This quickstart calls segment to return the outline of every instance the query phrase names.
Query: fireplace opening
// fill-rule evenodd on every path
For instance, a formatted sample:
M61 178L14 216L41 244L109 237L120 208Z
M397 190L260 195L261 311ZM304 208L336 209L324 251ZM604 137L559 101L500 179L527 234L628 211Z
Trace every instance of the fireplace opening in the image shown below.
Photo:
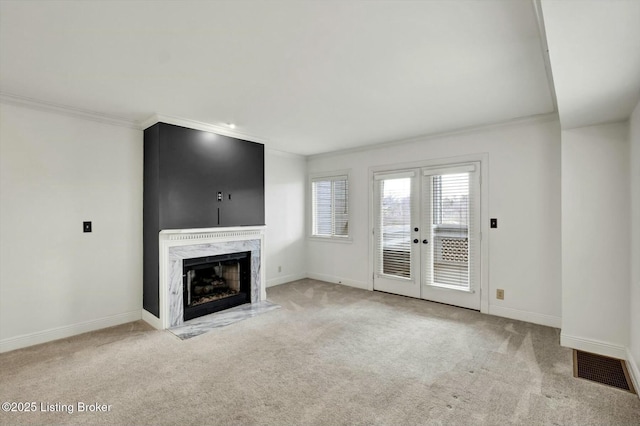
M250 263L251 252L241 252L228 254L188 259L183 259L183 289L184 321L250 302L250 287L251 282Z

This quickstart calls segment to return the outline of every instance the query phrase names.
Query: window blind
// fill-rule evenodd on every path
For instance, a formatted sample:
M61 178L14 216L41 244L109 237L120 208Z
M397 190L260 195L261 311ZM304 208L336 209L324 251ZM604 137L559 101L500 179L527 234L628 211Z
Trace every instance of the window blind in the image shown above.
M348 176L336 176L330 177L317 178L312 180L312 234L315 236L334 237L348 237L349 233L348 182Z
M464 167L424 171L425 181L424 189L428 191L425 195L425 201L429 207L430 227L430 245L425 268L427 285L451 286L462 289L470 290L472 286L472 273L476 255L477 242L474 237L477 233L474 215L474 202L476 197L474 181L476 177L473 166L462 166Z

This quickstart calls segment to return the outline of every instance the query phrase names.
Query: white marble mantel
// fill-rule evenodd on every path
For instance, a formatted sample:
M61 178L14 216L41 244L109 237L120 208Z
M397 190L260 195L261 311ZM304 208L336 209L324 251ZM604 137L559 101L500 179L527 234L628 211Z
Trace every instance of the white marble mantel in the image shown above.
M264 226L244 226L238 227L175 230L162 230L159 234L159 245L160 267L159 284L160 322L157 328L165 329L178 326L183 324L182 278L183 259L249 251L251 252L251 304L266 300L266 282L264 252Z

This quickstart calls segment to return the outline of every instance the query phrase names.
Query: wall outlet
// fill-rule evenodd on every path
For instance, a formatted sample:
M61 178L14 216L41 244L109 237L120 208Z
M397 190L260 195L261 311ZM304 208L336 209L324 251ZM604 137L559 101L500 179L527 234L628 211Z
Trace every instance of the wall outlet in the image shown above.
M496 292L496 298L500 300L504 300L504 290L502 289L497 289Z
M92 222L90 221L87 221L83 222L83 231L84 233L88 233L92 232Z
M282 272L282 266L278 266L278 273Z

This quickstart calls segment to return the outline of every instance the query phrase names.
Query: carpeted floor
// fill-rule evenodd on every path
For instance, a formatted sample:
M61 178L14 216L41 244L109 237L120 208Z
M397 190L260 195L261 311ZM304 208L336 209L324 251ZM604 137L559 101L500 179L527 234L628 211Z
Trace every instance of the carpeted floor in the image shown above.
M0 401L35 402L37 411L25 413L0 412L0 424L141 424L158 425L192 424L249 425L415 424L498 425L513 424L584 425L640 425L640 401L636 395L572 377L571 350L559 346L559 330L501 318L439 304L309 280L304 280L268 289L268 298L283 308L183 341L166 331L155 331L141 321L0 355ZM78 402L87 409L94 403L111 405L108 412L78 412ZM52 411L72 406L73 413Z

